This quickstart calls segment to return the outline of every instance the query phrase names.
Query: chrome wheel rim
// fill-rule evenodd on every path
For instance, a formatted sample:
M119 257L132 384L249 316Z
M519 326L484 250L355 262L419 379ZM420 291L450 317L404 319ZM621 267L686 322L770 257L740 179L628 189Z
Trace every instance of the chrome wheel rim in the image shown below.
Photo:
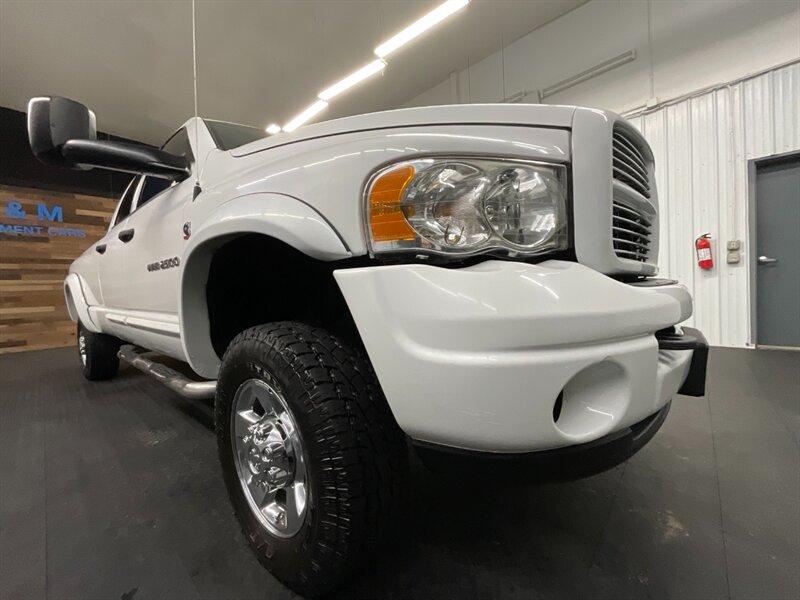
M309 494L302 441L285 399L271 386L262 380L250 379L240 385L234 396L231 429L233 453L239 480L249 506L262 525L272 534L278 537L287 538L294 536L302 527L306 514Z
M80 356L83 366L86 366L87 362L86 343L85 336L82 332L78 338L78 347Z

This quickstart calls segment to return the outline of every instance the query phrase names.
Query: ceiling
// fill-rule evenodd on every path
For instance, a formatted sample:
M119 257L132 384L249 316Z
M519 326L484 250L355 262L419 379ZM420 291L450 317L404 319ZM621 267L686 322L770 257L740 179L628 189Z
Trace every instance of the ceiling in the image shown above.
M161 142L194 112L192 61L192 7L187 0L123 0L100 2L93 0L0 0L0 105L24 111L28 98L37 95L62 95L82 101L96 112L99 130L155 144ZM439 4L441 0L196 0L196 25L198 110L202 116L264 127L273 121L282 125L314 101L318 92L373 59L374 47ZM475 0L467 7L392 56L384 72L338 98L316 120L394 108L447 78L449 73L485 57L506 44L581 4L584 0Z

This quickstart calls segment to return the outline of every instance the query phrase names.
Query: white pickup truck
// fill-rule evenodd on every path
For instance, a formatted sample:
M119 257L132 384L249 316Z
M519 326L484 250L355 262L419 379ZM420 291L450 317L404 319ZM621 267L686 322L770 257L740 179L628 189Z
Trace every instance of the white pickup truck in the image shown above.
M160 148L96 140L95 115L78 101L42 96L29 103L28 124L32 151L44 163L75 168L103 168L137 174L121 199L106 235L73 263L64 286L69 313L76 322L83 373L91 381L115 376L120 357L190 398L214 397L218 448L228 491L240 523L260 561L290 588L312 597L332 590L375 546L401 498L410 451L432 467L460 469L479 483L509 470L537 478L562 479L592 474L619 464L641 448L660 428L675 394L703 395L708 345L698 331L674 326L690 317L693 301L679 283L656 278L659 218L652 151L634 128L613 113L576 107L529 105L462 105L400 110L343 118L268 137L259 129L194 117Z

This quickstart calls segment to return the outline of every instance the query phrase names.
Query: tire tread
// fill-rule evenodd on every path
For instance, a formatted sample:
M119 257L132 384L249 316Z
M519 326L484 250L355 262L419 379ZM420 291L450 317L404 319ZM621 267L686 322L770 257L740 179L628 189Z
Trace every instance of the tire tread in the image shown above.
M347 347L325 330L296 322L279 322L248 328L233 339L225 354L220 380L224 380L224 372L231 357L242 352L259 358L259 362L275 365L298 377L307 393L299 401L314 427L302 435L312 438L318 450L322 493L316 502L321 514L320 533L313 548L309 548L312 573L300 573L296 580L283 576L284 582L297 591L311 595L328 591L361 563L378 544L398 506L406 470L406 450L404 437L391 414L370 363L359 350ZM223 422L221 415L217 413L217 423Z

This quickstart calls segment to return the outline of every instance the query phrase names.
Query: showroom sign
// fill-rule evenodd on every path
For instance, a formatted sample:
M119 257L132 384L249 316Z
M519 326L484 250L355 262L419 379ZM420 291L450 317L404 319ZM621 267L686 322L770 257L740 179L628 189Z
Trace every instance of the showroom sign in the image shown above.
M0 235L6 235L28 237L46 236L55 237L75 237L82 238L86 236L85 230L81 228L74 228L52 225L52 223L63 223L63 211L61 206L57 205L48 206L45 202L37 202L35 215L26 213L21 202L11 199L6 202L3 214L5 221L0 223Z

